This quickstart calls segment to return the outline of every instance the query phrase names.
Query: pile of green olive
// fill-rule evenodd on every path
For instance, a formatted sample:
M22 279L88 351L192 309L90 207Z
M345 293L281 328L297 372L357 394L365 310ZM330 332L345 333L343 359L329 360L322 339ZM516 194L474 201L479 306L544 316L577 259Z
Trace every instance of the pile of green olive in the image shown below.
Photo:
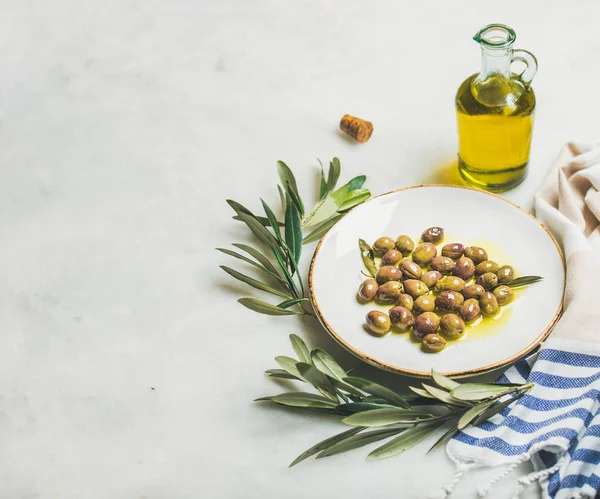
M408 235L401 235L396 238L380 237L372 246L372 256L381 257L381 263L374 276L361 283L357 296L360 303L376 302L390 306L388 313L377 310L370 311L366 317L366 327L372 335L383 336L391 332L409 332L422 343L423 351L437 353L444 349L448 340L458 339L465 333L466 325L475 321L481 316L494 316L499 313L500 307L513 301L513 290L508 285L514 278L514 269L508 265L501 265L488 258L488 253L484 248L456 243L444 244L438 252L438 246L444 241L444 229L440 227L430 227L422 233L420 242L417 246Z

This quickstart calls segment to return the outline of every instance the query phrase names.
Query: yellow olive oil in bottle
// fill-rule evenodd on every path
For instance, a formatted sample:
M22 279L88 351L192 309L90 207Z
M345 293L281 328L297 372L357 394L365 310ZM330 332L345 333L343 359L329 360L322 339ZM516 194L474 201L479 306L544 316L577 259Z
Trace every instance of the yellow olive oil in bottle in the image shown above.
M491 191L502 191L510 189L521 183L526 178L532 131L535 96L530 84L537 70L537 61L529 51L512 49L516 37L515 32L506 25L492 24L481 29L473 38L482 46L482 71L469 77L459 87L456 98L459 146L459 173L469 184ZM511 64L515 61L526 63L526 69L520 74L511 73Z

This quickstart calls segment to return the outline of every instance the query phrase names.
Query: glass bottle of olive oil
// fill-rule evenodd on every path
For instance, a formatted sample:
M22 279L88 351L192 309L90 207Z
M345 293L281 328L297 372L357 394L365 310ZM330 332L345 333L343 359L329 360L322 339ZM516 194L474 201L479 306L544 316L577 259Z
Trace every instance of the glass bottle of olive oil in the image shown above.
M530 84L537 70L537 62L534 55L524 50L513 50L513 44L516 38L515 32L509 27L501 24L491 24L481 29L473 38L482 46L482 71L469 77L459 87L456 98L459 144L459 173L469 184L491 191L503 191L515 187L526 178L532 131L535 96ZM524 62L527 68L520 74L511 73L511 64L516 61Z

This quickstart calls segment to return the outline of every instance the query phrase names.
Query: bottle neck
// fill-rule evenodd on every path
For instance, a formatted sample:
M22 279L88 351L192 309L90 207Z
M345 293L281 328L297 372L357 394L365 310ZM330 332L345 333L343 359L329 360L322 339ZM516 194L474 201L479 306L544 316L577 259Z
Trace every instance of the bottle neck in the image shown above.
M482 45L482 70L478 79L485 80L491 76L500 76L510 80L511 74L512 51L513 52L512 46L501 48L489 48Z

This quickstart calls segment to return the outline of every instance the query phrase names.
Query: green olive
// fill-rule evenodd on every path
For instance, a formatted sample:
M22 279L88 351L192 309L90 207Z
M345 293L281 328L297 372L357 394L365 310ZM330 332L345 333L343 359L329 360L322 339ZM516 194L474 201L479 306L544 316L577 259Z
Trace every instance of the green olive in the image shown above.
M473 275L475 271L475 266L473 262L470 258L466 257L461 257L456 263L452 271L453 275L459 277L465 281L469 280Z
M440 324L440 328L442 333L446 338L451 339L455 339L461 337L464 332L465 328L465 324L463 320L459 316L455 314L450 313L444 315L441 319Z
M435 298L431 295L422 295L417 298L414 302L414 311L419 314L426 312L433 312L436 306L435 302Z
M404 256L408 256L413 251L414 247L414 242L409 236L405 235L400 235L396 240L395 245L396 249L401 252Z
M422 241L431 243L436 244L440 243L443 239L444 235L444 229L441 227L430 227L423 232L421 236Z
M397 306L390 309L389 314L390 319L393 329L400 332L404 332L409 330L413 325L415 321L414 317L411 311L403 306Z
M422 347L425 352L432 353L437 353L444 349L446 345L446 340L441 336L437 334L433 334L426 335L423 339Z
M479 299L483 294L485 290L482 285L476 284L468 284L462 292L463 296L467 299L475 298Z
M422 266L427 265L437 256L437 248L431 243L422 243L414 249L412 256L413 261L418 264Z
M405 277L409 279L416 279L420 278L422 274L422 270L420 266L411 260L407 259L401 260L401 262L399 267Z
M488 272L483 274L478 277L476 282L480 285L487 290L491 289L498 284L498 277L493 272Z
M394 249L386 252L382 257L382 264L385 265L397 265L399 261L403 258L401 253Z
M454 260L448 257L442 256L437 256L433 258L429 265L434 270L436 270L444 274L447 274L451 272L455 264Z
M406 294L401 294L398 299L397 301L398 305L399 305L411 311L413 310L414 302L413 298L410 295Z
M435 290L438 292L450 290L460 292L465 288L466 283L462 278L454 276L446 276L441 279L436 283Z
M379 237L373 245L373 249L374 253L378 256L382 256L388 251L395 249L395 242L391 238L387 237Z
M379 286L376 296L377 301L384 303L390 303L395 302L404 291L402 282L397 281L389 281Z
M514 270L510 265L506 265L499 268L496 274L498 278L498 282L501 284L507 284L511 282L514 278Z
M486 251L482 248L473 246L464 249L464 255L472 260L476 265L484 261L488 260L488 256Z
M444 276L439 271L433 270L427 272L421 276L421 281L426 284L428 288L433 289L438 281Z
M481 297L479 301L481 311L484 315L491 316L496 315L499 310L499 306L496 298L492 292L486 291Z
M464 321L468 323L473 321L479 317L481 313L480 307L478 299L474 298L470 298L465 300L460 310L460 314L464 320Z
M366 317L366 325L370 332L377 336L382 336L389 332L391 328L391 321L389 316L385 313L377 310L373 310L368 313Z
M403 282L405 292L411 296L415 299L419 297L428 293L430 289L421 281L413 279L408 279Z
M514 295L513 290L508 286L504 285L500 285L493 290L493 293L496 298L499 305L504 305L508 303L513 299Z
M463 295L458 292L454 291L446 290L448 291L443 291L438 294L435 300L435 302L438 308L443 311L454 311L459 310L462 305L464 301Z
M413 326L413 332L416 338L422 339L429 334L434 333L438 329L440 320L436 314L432 312L425 312L417 317Z
M376 295L378 289L378 285L375 279L370 278L362 282L360 286L357 294L357 298L360 302L365 303L371 301Z
M459 243L450 243L443 246L442 251L442 255L451 258L455 260L459 259L463 254L464 250L464 246Z
M378 284L381 285L389 281L400 281L402 278L402 273L397 267L393 266L382 266L378 271L375 278Z
M488 272L496 273L500 267L496 262L490 260L486 260L478 264L476 268L476 275L481 275Z

